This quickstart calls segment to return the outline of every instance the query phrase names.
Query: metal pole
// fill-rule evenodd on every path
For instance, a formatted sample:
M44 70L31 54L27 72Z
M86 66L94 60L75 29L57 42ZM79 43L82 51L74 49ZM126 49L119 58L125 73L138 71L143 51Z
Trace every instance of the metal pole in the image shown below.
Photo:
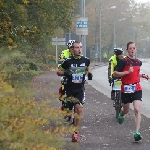
M116 46L116 20L114 20L114 49Z
M58 57L57 44L57 36L56 38L56 64L58 64Z
M101 55L102 51L101 53L101 46L102 48L101 43L101 37L102 39L101 30L101 3L100 5L100 13L99 11L100 19L100 36L99 34L100 38L99 40L100 48L100 55L99 53L100 57L99 55L100 59L100 64L101 62L101 57L102 59Z
M83 0L83 17L85 17L85 0Z
M80 17L83 17L83 0L80 0L81 11L80 12ZM82 52L84 56L84 46L83 39L83 35L81 35L81 41L83 48L83 52Z
M71 32L69 30L69 40L71 40Z
M86 57L86 34L84 37L84 42L85 54L84 56Z
M84 49L84 56L86 56L86 35L83 36ZM85 0L83 0L83 17L85 17Z

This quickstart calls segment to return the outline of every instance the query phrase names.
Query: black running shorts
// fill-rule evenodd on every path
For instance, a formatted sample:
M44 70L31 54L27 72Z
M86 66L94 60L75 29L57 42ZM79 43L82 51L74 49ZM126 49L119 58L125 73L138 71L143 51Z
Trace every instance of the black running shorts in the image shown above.
M72 101L74 102L72 102L68 101L66 106L68 106L66 107L70 109L68 110L72 110L73 106L77 104L83 105L82 102L84 96L84 92L85 91L81 90L73 93L69 93L68 92L67 97L69 97L69 100L71 96L73 99L76 99Z
M124 104L131 103L135 100L139 100L142 101L142 91L137 91L133 93L123 93L122 91L121 95L122 103Z

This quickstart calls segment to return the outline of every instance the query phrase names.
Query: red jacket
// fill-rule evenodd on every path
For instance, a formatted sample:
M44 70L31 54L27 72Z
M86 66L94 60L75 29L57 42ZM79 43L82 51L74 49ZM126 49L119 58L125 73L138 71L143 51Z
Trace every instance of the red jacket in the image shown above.
M132 66L134 70L133 72L122 77L122 84L121 91L124 92L124 85L135 84L136 84L136 91L138 91L142 90L140 83L139 85L140 79L140 71L141 61L137 59L134 60L134 61L128 57L127 57L123 59L126 59L126 65L123 70L124 71L128 71L130 67L131 66Z

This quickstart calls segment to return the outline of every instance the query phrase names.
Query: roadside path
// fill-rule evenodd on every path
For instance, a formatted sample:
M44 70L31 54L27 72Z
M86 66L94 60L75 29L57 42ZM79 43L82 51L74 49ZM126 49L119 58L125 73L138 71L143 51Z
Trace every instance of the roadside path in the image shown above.
M81 143L74 143L70 142L71 138L67 136L62 139L67 142L66 149L69 150L150 150L150 119L149 119L144 116L142 116L141 130L142 137L143 135L143 139L141 142L135 143L133 139L134 123L134 113L131 109L130 112L126 117L125 122L121 125L116 121L114 109L112 105L112 101L106 96L95 89L90 85L87 83L85 84L86 92L86 103L84 104L83 117L83 121L82 123L80 135L82 135L81 140L82 138ZM56 102L52 103L57 107L60 107L61 104L58 99L58 89L60 85L60 77L57 76L55 71L48 71L50 72L46 72L40 76L35 78L34 82L39 83L37 88L38 94L36 98L39 100L41 100L46 97L49 96L53 99L51 100Z

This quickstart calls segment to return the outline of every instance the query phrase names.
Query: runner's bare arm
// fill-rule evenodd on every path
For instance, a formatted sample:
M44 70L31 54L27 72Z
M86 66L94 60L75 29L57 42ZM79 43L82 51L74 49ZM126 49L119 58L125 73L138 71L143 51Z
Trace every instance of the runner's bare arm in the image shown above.
M91 70L89 66L86 70L87 74L92 72L91 71Z
M134 71L133 68L134 67L130 67L128 71L118 72L119 71L114 71L114 72L113 76L116 77L121 77L125 75L129 74Z

